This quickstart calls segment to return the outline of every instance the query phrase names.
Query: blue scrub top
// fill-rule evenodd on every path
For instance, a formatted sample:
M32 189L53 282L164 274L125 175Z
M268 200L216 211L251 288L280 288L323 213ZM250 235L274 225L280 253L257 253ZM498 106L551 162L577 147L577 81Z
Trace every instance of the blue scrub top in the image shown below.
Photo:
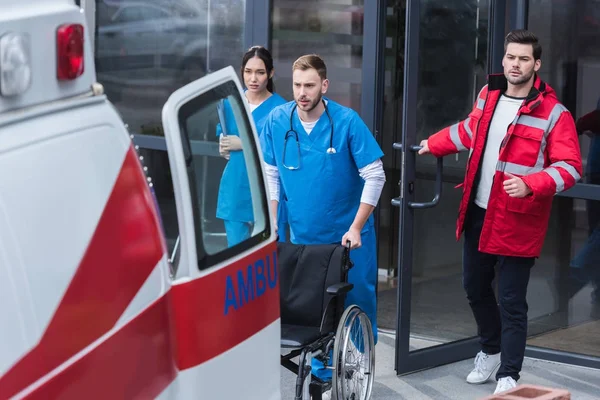
M221 219L232 221L247 222L254 222L252 206L252 202L247 171L243 151L231 151L229 160L223 172L219 189L216 216ZM274 93L256 108L252 113L257 131L260 134L269 114L273 108L286 102L280 95ZM228 101L223 101L226 124L228 130L227 135L239 136L239 133L231 105ZM217 127L217 137L223 132L220 123Z
M328 154L327 150L330 146L331 125L327 115L324 111L309 136L303 128L296 109L293 115L291 124L298 137L300 148L300 160L295 135L290 132L290 116L295 102L289 102L274 109L271 113L260 136L265 162L278 168L281 184L286 195L286 202L292 242L302 244L339 243L353 222L359 206L364 182L360 176L358 170L370 164L383 156L383 152L370 131L356 112L326 98L329 113L333 122L333 146L336 150L336 154ZM286 150L286 165L293 166L301 165L297 170L286 169L283 165L284 146ZM372 215L363 229L363 234L373 227Z

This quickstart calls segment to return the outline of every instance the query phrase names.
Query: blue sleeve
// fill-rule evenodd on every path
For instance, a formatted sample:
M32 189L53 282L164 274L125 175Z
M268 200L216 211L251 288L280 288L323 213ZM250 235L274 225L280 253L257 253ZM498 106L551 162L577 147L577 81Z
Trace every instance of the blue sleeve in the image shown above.
M222 106L224 110L224 107L227 102L228 103L226 99L223 99L218 102L216 107L217 113L217 119L220 121L221 119L221 117L218 110L219 110L219 106ZM219 122L216 127L216 136L218 137L222 134L223 130L222 129L221 122ZM225 110L222 111L225 112Z
M238 131L234 113L230 103L226 98L222 102L223 106L223 110L225 119L225 124L228 131L228 135L232 135L239 136L239 131ZM222 128L221 123L218 123L216 127L216 134L217 138L223 131Z
M359 170L360 169L372 163L384 155L374 136L357 113L353 111L349 126L350 148L354 160Z
M276 160L274 155L273 146L272 128L273 126L273 112L271 112L267 118L262 130L259 134L260 144L263 155L264 161L268 164L273 166L277 166Z

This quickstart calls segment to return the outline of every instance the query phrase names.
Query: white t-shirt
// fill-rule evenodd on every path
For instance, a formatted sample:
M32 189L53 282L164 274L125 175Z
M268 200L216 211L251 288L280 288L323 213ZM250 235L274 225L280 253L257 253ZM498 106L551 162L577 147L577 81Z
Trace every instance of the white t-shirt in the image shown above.
M299 118L302 125L307 134L310 135L312 131L317 123L319 119L315 120L316 121L307 122ZM323 100L325 101L325 105L326 104L329 102L327 100Z
M251 112L255 112L253 111L260 106L264 101L264 100L260 102L262 103L257 104L253 104L249 102L245 94L243 98L248 105L249 105Z
M309 136L310 134L318 121L319 120L317 120L310 122L306 122L302 120L300 121L304 129Z
M489 130L482 163L480 179L475 200L475 204L482 208L487 209L487 207L498 160L501 144L507 132L509 126L513 121L524 99L502 95L499 100L492 119Z

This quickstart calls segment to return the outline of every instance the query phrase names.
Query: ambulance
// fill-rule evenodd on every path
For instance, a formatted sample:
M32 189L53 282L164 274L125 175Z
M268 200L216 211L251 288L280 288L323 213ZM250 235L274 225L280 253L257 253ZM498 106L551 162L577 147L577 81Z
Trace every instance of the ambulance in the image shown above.
M171 95L162 111L163 136L168 152L168 174L174 201L170 217L157 200L158 189L124 122L96 80L91 43L84 15L73 0L0 0L0 399L241 399L272 400L280 398L280 317L275 234L271 228L265 181L255 128L233 68L229 67L182 87ZM230 246L212 207L219 193L211 182L218 182L225 160L219 159L216 126L220 123L218 106L225 98L232 106L244 153L254 217L250 238ZM175 238L168 238L164 232L166 216L175 222Z

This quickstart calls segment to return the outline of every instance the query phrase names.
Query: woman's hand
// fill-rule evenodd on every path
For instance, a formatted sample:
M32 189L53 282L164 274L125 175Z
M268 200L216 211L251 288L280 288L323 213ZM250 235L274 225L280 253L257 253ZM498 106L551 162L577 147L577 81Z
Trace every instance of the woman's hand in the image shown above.
M242 150L242 144L240 138L236 136L221 136L220 139L220 148L222 148L224 152L238 151Z
M225 139L226 140L229 138L222 135L220 135L219 138L219 154L224 158L228 160L230 159L230 153L229 151L225 149L224 144L223 144Z

